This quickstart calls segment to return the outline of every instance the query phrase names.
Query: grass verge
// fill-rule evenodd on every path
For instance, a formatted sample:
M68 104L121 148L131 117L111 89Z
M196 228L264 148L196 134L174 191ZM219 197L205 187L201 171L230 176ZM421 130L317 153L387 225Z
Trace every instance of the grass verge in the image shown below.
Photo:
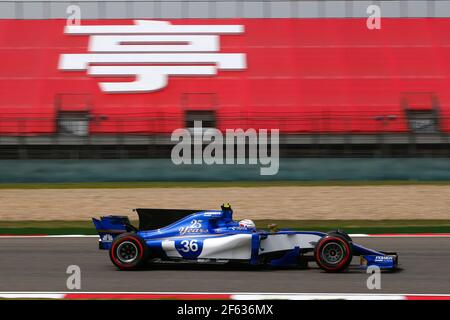
M349 233L368 233L372 234L389 233L450 233L450 220L351 220L254 220L258 228L265 228L270 224L275 223L280 228L291 228L297 230L329 231L338 228L342 229ZM54 235L66 235L75 234L92 235L96 234L93 224L89 221L0 221L0 234L23 235L43 234ZM138 221L133 221L133 225L138 225Z

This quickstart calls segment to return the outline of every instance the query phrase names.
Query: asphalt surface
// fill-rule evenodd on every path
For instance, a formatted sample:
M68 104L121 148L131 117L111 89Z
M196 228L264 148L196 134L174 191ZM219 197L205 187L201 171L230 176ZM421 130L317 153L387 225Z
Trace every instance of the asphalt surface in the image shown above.
M66 270L69 265L78 265L81 269L81 291L135 292L139 291L152 292L231 292L334 293L450 293L450 238L355 238L355 242L374 249L395 251L399 253L400 270L393 273L382 273L380 290L368 290L366 284L369 275L355 267L344 273L330 274L320 271L313 262L307 270L291 269L270 269L260 268L194 265L166 265L152 266L141 271L119 271L111 263L106 251L98 251L98 238L0 238L0 291L68 291L66 285L67 277Z

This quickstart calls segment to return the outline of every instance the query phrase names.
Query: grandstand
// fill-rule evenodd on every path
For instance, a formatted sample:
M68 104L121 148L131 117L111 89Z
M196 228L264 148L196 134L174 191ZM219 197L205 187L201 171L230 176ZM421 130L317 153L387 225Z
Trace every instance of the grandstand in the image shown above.
M0 1L0 60L5 62L0 70L0 145L2 158L167 157L171 148L170 133L177 128L190 127L195 120L202 120L204 125L224 130L228 128L275 128L280 130L282 147L281 155L285 157L318 156L450 156L450 19L450 1L196 1L77 1ZM99 84L106 79L90 75L86 70L61 70L61 54L87 54L91 36L65 33L68 6L74 4L81 8L81 25L133 25L136 19L152 19L168 21L173 25L242 25L244 31L237 34L220 34L220 54L245 54L245 66L236 70L218 70L217 75L204 77L169 76L167 84L157 91L108 93ZM366 27L367 7L372 4L380 5L383 25L378 31ZM107 81L119 83L124 78L108 76Z

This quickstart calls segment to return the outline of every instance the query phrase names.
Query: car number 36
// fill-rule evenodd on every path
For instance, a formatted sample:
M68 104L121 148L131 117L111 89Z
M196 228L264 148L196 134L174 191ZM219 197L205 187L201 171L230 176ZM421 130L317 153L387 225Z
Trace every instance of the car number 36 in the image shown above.
M195 252L199 250L197 240L184 240L182 241L181 242L182 247L180 250L184 252Z

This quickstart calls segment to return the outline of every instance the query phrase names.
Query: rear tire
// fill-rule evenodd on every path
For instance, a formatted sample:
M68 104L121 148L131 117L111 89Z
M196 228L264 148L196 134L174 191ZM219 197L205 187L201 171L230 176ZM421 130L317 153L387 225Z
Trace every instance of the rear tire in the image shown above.
M327 272L340 272L348 268L353 258L352 251L351 243L344 237L338 234L330 234L320 239L316 245L314 253L315 260L319 267Z
M123 233L115 238L112 244L109 252L110 258L113 263L117 267L122 270L136 270L142 267L146 263L148 255L148 248L144 240L140 237L134 233Z

